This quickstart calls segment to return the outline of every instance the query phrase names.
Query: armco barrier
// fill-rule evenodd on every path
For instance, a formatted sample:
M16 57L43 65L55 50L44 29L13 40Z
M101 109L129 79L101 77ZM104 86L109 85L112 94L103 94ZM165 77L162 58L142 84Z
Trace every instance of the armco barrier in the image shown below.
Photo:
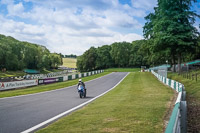
M23 80L25 81L20 81L6 82L0 82L0 91L7 90L11 89L20 88L31 86L35 86L38 85L38 80Z
M64 81L75 79L84 77L96 74L104 72L104 70L97 70L99 71L95 71L83 73L71 75L65 76L63 78Z
M58 82L63 82L63 77L58 77L54 78L48 78L42 79L38 79L38 85L44 84L48 84Z
M186 97L186 93L184 89L184 85L178 82L167 78L157 74L157 73L152 70L150 70L151 73L157 77L160 81L169 86L177 92L178 92L178 96L172 112L169 122L165 131L165 133L186 133L187 131L187 108Z

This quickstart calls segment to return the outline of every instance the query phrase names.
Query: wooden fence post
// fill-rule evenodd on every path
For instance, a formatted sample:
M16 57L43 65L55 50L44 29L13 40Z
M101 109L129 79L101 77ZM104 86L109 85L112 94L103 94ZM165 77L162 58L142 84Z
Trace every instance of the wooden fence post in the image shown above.
M196 81L197 83L197 78L198 74L196 72Z

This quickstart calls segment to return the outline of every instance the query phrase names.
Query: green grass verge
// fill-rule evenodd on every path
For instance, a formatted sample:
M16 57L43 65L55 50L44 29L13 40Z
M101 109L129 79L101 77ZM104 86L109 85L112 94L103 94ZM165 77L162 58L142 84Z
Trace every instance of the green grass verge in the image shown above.
M37 93L47 91L58 89L74 85L78 83L78 79L74 79L76 80L71 80L63 82L56 83L45 85L38 85L40 86L31 87L24 89L19 89L15 90L5 91L0 92L0 98L7 97L9 97L23 95ZM104 72L102 73L86 77L84 77L81 79L85 82L102 76L109 74L111 72Z
M198 76L199 80L199 81L196 82L195 80L187 79L188 78L183 78L183 76L179 75L176 73L168 73L168 77L174 80L181 82L183 84L184 84L186 91L188 96L191 97L195 98L200 101L200 79Z
M59 120L45 128L38 131L37 133L61 133L72 132L76 133L83 132L87 133L111 132L127 132L144 133L148 133L163 132L164 124L164 116L166 115L167 105L173 96L174 95L173 90L169 88L160 83L152 74L148 73L130 73L116 88L90 104L83 108Z
M169 73L168 76L170 78L180 82L183 84L184 84L186 92L187 110L188 111L187 116L187 132L199 132L200 130L200 79L198 75L198 81L185 78L183 76L179 75L176 73ZM194 71L193 73L195 73Z
M140 68L108 68L110 69L105 69L106 72L137 72L141 70Z

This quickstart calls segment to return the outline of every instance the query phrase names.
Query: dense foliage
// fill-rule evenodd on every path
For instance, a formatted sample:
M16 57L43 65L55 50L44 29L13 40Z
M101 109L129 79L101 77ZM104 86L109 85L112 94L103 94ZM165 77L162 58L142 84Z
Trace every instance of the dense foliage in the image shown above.
M169 51L166 51L154 52L154 49L152 47L151 40L138 40L136 41L131 42L133 43L123 42L117 42L110 45L104 45L98 48L92 47L88 50L82 55L77 57L77 67L79 71L89 71L99 69L103 69L117 67L135 67L148 66L146 67L152 66L156 66L162 64L166 64L166 60L169 60L169 62L172 66L173 63L171 59L171 54L169 54ZM196 59L200 59L200 37L199 37L197 45L195 45L196 50L192 53L186 53L182 56L182 60L185 61L190 61Z
M72 54L70 55L62 55L64 59L65 58L77 58L77 55Z
M148 51L144 46L146 41L144 40L138 40L140 41L135 41L131 43L125 42L117 42L110 45L106 45L96 48L92 47L88 50L81 56L80 55L77 59L77 67L79 71L89 71L97 69L102 69L114 67L139 67L142 65L149 65L148 61L148 52L145 52L145 50Z
M147 16L145 18L147 21L144 27L144 36L149 42L150 47L153 54L158 54L163 53L174 65L177 61L179 65L179 73L181 70L180 71L180 66L181 62L188 56L198 51L195 51L199 48L197 44L197 40L199 36L199 32L198 31L194 25L195 21L195 17L199 17L198 16L195 12L190 9L192 2L196 2L196 0L158 0L158 7L154 7L154 13L151 13Z
M32 69L40 69L47 68L45 69L55 68L62 64L62 59L60 54L54 53L50 53L48 49L47 48L43 46L30 43L26 42L22 42L15 39L11 37L7 37L3 35L0 34L0 69L6 68L8 70L21 70L25 68Z

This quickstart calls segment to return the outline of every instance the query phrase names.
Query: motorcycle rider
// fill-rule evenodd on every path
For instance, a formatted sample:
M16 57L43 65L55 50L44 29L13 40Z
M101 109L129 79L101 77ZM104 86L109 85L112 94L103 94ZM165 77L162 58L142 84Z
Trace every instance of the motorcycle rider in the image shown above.
M86 90L84 82L82 82L82 79L79 79L79 82L77 86L78 89L79 85L83 85L84 89L85 90Z

